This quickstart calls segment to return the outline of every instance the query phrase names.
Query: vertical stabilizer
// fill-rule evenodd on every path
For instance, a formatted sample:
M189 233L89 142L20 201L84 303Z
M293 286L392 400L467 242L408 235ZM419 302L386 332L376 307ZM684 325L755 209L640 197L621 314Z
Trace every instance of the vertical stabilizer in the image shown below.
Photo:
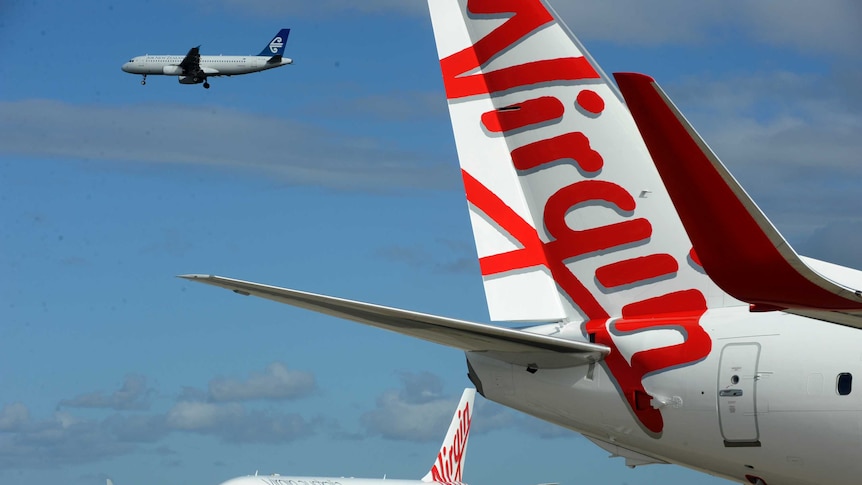
M707 278L698 264L688 238L637 129L616 88L544 0L428 0L491 320L502 321L597 321L649 312L676 312L735 304Z
M430 471L421 481L428 482L434 482L455 483L462 482L464 462L469 434L471 426L473 408L476 390L468 387L463 393L444 440L436 459Z
M286 28L280 30L271 40L257 56L282 56L285 50L285 46L287 42L290 31L291 30Z

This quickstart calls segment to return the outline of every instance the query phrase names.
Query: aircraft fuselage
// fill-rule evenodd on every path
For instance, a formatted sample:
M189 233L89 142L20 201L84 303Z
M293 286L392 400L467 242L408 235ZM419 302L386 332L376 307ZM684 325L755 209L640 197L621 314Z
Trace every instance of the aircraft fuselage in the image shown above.
M293 63L291 58L283 58L271 63L271 57L261 56L200 56L200 68L207 76L232 75L239 75L257 72ZM123 71L134 74L149 75L167 75L182 76L183 72L179 65L183 60L183 55L145 55L135 57L122 66Z
M626 459L628 466L667 462L683 464L739 482L800 485L858 483L862 464L847 458L857 456L862 447L862 392L852 389L852 378L862 375L862 337L858 329L830 324L782 312L753 314L743 307L709 310L700 321L712 348L704 359L692 365L645 373L642 398L627 399L621 390L625 375L614 375L606 361L590 366L530 371L523 367L491 359L479 352L467 352L471 378L484 397L583 434L598 445ZM650 352L676 348L681 353L689 334L655 322L658 329L627 333L610 326L620 353L632 366L624 372L639 372L650 366ZM582 326L574 324L564 327L548 325L530 330L584 341ZM650 421L644 411L657 412L658 424ZM839 443L841 452L827 453Z

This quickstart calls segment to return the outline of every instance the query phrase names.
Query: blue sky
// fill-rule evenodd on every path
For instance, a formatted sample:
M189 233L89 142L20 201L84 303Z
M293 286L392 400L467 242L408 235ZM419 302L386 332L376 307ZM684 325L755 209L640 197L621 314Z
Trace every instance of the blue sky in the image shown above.
M254 472L311 475L418 478L428 471L462 388L469 385L462 353L433 344L176 279L174 275L193 272L214 273L478 321L488 321L427 10L422 0L317 1L225 0L47 2L13 0L0 6L0 260L0 485L52 480L74 485L103 483L108 476L118 485L203 485ZM862 148L861 44L862 7L855 1L560 1L554 5L606 71L639 71L653 74L800 253L861 268L858 159ZM465 476L472 485L728 483L678 467L654 466L630 470L581 437L479 399ZM213 80L209 91L153 75L145 87L119 67L136 54L180 54L199 43L203 54L254 54L282 27L293 28L286 51L296 64L256 75Z

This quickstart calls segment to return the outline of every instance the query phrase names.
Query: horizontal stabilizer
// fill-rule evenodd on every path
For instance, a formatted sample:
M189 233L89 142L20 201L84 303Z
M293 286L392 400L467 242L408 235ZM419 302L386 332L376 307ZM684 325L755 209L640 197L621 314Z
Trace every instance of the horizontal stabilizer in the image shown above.
M514 364L525 365L534 365L539 368L560 368L571 367L601 360L609 351L608 346L570 340L490 325L470 322L300 291L282 288L212 275L182 275L181 278L221 287L243 295L252 295L377 327L466 351L486 352L501 360Z
M751 304L753 310L785 310L805 314L817 313L817 318L862 327L862 290L862 273L847 268L839 282L808 263L795 252L652 78L641 74L622 73L614 75L693 245L696 256L711 279L730 295Z

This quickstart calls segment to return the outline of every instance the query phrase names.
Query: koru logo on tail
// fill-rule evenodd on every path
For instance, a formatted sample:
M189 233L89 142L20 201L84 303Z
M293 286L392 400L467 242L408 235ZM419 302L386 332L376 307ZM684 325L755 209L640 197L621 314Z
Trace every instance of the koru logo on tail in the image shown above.
M277 54L280 49L285 45L281 36L278 36L273 39L269 45L269 49L273 54Z

